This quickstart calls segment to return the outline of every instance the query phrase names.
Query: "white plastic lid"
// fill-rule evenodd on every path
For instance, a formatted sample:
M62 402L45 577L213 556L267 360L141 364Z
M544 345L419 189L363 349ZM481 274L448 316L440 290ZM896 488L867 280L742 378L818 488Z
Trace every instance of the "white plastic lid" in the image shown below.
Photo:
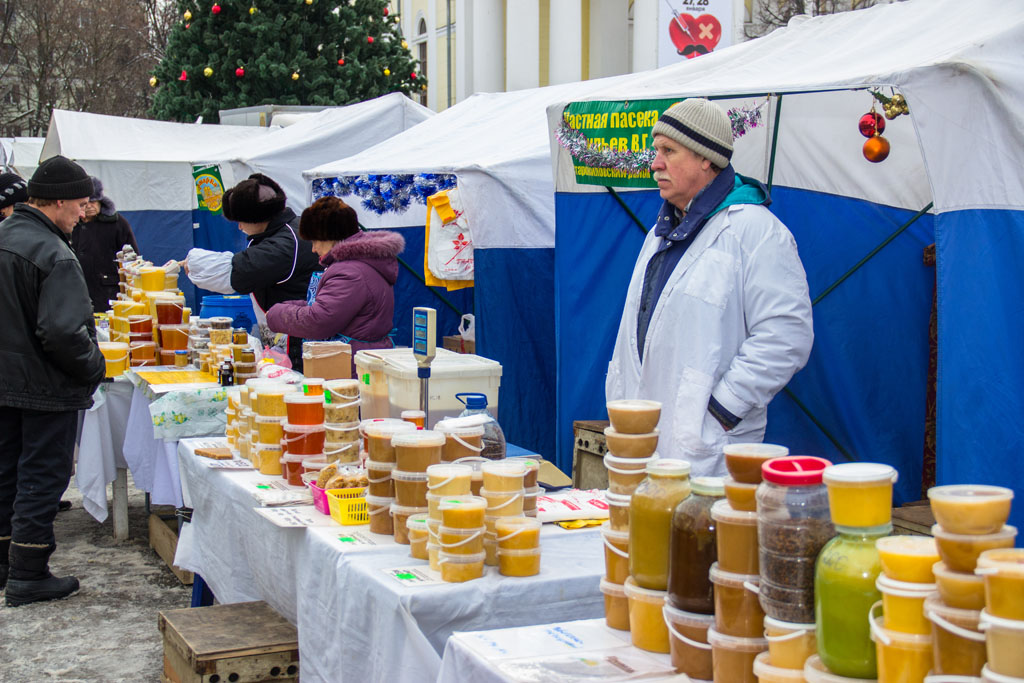
M486 511L487 505L487 500L479 496L442 496L438 504L438 510L463 508L464 509L473 509L482 508Z
M640 434L620 432L613 427L610 426L605 428L603 432L606 437L610 436L614 438L631 439L647 439L653 437L657 437L660 433L658 428L656 426L651 432L639 433Z
M283 430L298 433L313 433L325 431L325 426L323 423L310 425L298 424L292 424L288 422L284 422L282 426Z
M730 504L728 500L718 500L711 506L710 513L713 520L740 525L756 525L758 516L756 511L749 511L735 510Z
M763 443L738 443L734 444L728 444L723 447L723 454L728 455L769 459L777 457L784 457L789 455L789 449L785 446Z
M1000 630L1008 630L1024 632L1024 621L1020 620L1009 619L992 615L984 609L980 611L980 618L979 629L985 631L993 627Z
M365 464L367 470L386 471L390 472L394 470L396 463L392 462L382 462L367 460Z
M390 512L393 514L410 516L428 512L428 508L422 507L417 507L403 506L396 503L392 502L390 506Z
M819 656L815 654L810 657L805 663L803 671L807 683L877 683L877 679L857 679L840 676L829 672L821 661Z
M286 404L292 403L305 404L310 404L323 403L323 395L308 395L298 391L294 391L285 395L284 400Z
M617 494L606 491L604 495L607 503L610 505L621 506L630 506L631 495L627 494Z
M620 584L616 584L606 580L603 577L600 581L600 591L604 594L610 597L617 597L622 598L626 597L624 586Z
M488 461L481 464L480 470L487 474L500 477L524 477L527 471L525 463L508 460L499 460L497 461Z
M739 574L719 569L718 563L714 562L709 569L709 578L712 583L728 587L737 588L743 588L746 583L759 585L760 579L760 574L747 575Z
M1001 530L991 534L975 535L961 534L957 534L947 531L938 524L934 524L931 529L931 533L933 537L943 539L952 542L958 542L972 545L1004 539L1015 539L1017 535L1017 528L1011 525L1004 525Z
M632 399L620 399L606 402L606 408L612 409L642 411L646 411L654 409L662 409L662 403L654 400Z
M714 647L740 652L761 652L768 649L768 640L764 638L749 638L725 635L718 632L712 627L707 630L707 637L708 643Z
M417 430L414 424L405 422L414 429L392 432L392 446L399 447L438 447L443 446L446 440L445 435L437 431L423 430ZM367 429L367 434L372 434L371 427Z
M647 465L660 457L657 453L645 458L636 458L620 457L614 456L611 452L607 452L603 457L604 465L616 468L630 470L634 470L639 473L645 472Z
M450 418L442 420L435 424L434 430L446 434L457 434L461 436L482 436L485 430L483 426L494 420L484 414L477 414L463 417Z
M445 562L455 564L472 564L485 561L486 553L482 552L474 554L453 554L441 551L439 553L439 562L443 563Z
M428 478L427 474L422 472L409 472L398 470L393 470L391 474L392 478L396 481L411 482L426 482Z
M786 622L766 615L763 620L766 627L770 627L782 630L797 631L814 631L816 628L816 623L802 623Z
M936 585L933 583L919 583L899 581L892 579L884 574L880 574L876 580L876 588L883 593L899 597L914 598L919 598L923 599L936 590Z
M321 453L313 456L299 454L285 453L279 461L283 463L288 462L303 462L307 459L311 457L323 457Z
M978 557L976 573L980 575L991 574L999 574L1005 576L1012 576L1016 579L1024 578L1024 548L994 548L982 552Z
M390 507L394 500L392 497L383 497L367 494L365 497L367 505L372 505L379 508L382 507Z
M603 536L607 539L617 541L621 543L627 543L629 539L629 531L616 530L612 529L609 522L604 522L600 527Z
M645 471L649 474L653 474L657 476L688 476L691 469L691 464L687 461L675 459L658 459L648 463Z
M785 668L774 666L770 664L769 660L770 652L761 652L755 659L753 665L753 672L759 681L766 680L770 680L776 683L780 683L784 681L793 681L793 683L804 683L805 679L802 670Z
M1023 679L993 672L986 663L982 669L982 678L979 680L991 683L1020 683Z
M427 475L431 476L448 478L463 477L467 477L472 475L473 469L469 465L450 463L441 463L428 466L426 471Z
M1013 490L1008 488L999 486L961 484L932 487L928 489L927 495L930 500L935 499L952 502L986 502L994 500L1012 500L1014 496Z
M400 420L389 420L378 420L364 421L361 425L362 431L368 436L388 438L400 433L417 431L417 427L412 423Z
M691 479L691 490L694 494L713 497L721 497L725 495L724 484L724 477L713 477L707 476L705 477L699 477Z
M981 610L971 610L947 606L937 594L927 597L924 603L924 613L927 618L934 621L936 616L944 620L951 622L956 626L976 631L980 621Z
M631 599L662 605L667 595L667 591L654 590L641 587L637 585L633 577L628 577L624 585L626 596Z
M412 515L407 518L406 525L409 530L424 531L428 531L428 517L419 515Z
M852 484L883 483L896 482L898 477L896 469L889 465L878 463L856 462L854 463L844 463L827 467L824 471L822 476L824 483Z
M673 623L686 625L696 628L708 628L714 625L715 619L715 614L702 614L689 612L677 609L670 602L667 595L665 599L664 612L666 617L672 619Z

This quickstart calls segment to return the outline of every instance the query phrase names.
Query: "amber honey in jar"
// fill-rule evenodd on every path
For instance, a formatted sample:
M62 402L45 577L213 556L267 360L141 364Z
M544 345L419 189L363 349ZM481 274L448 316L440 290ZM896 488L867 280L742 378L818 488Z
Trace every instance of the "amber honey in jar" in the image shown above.
M699 614L711 614L714 610L713 588L708 575L710 568L717 560L715 521L711 516L711 506L724 496L723 479L716 477L698 477L691 482L692 494L677 505L672 518L672 533L670 542L668 600L676 609Z

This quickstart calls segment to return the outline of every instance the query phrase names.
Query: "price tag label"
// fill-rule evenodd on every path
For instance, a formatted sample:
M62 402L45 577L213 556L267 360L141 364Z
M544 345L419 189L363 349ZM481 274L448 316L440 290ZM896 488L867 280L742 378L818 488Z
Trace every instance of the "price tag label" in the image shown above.
M431 585L438 585L444 583L438 574L429 569L429 567L419 566L417 567L407 567L384 569L382 571L401 584L406 586L413 587Z

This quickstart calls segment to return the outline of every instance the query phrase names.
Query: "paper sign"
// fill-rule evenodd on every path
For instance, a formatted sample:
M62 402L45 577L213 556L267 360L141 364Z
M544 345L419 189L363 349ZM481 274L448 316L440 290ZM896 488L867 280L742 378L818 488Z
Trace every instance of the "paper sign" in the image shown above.
M202 448L207 448L211 449L224 448L228 447L228 442L226 437L211 437L207 438L193 438L187 439L187 445L194 450Z
M242 459L220 460L212 460L204 458L204 464L211 469L217 469L233 471L238 471L251 470L255 469L254 465L250 462Z
M331 520L316 512L314 508L304 506L302 507L289 507L255 508L256 512L269 520L278 527L289 528L320 526L326 526L332 524Z
M411 587L431 585L436 585L444 583L440 578L439 574L431 570L425 566L418 566L416 567L406 567L386 569L381 570L403 585Z
M346 531L338 534L337 539L342 545L344 551L368 547L375 547L383 544L373 538L373 535L362 531Z

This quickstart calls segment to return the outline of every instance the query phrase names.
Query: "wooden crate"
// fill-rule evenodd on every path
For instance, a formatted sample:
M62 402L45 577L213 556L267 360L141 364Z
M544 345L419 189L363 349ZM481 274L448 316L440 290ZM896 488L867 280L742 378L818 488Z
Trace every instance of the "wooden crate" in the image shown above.
M166 520L154 513L148 518L149 538L149 544L167 565L179 580L185 585L193 585L194 577L192 572L178 568L173 564L178 540L178 534L177 519L170 519Z
M607 449L603 430L611 424L607 421L574 421L573 486L579 489L606 489L608 485L607 471L604 466L603 459Z
M299 678L299 658L296 628L262 601L170 610L159 613L158 624L164 640L164 671L161 681L167 683L240 683L298 682Z

